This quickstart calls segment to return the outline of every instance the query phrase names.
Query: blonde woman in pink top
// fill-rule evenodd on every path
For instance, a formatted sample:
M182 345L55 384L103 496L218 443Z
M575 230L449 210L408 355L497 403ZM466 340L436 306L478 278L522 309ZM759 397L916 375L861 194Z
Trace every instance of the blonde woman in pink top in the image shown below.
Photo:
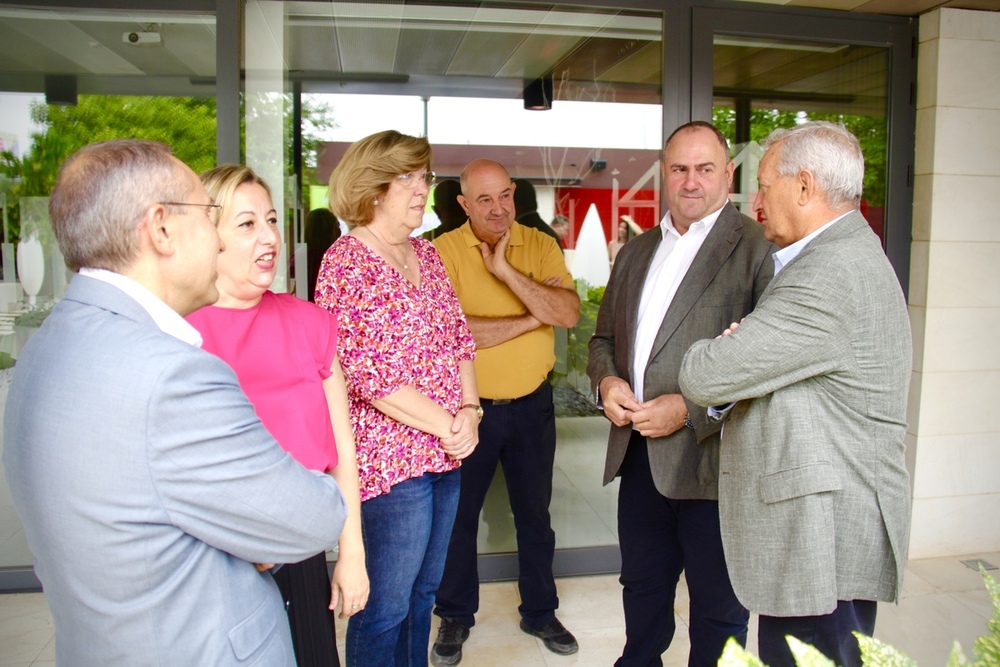
M372 592L370 605L348 623L346 650L348 667L427 666L432 607L442 574L458 501L461 462L478 445L478 425L481 418L473 361L476 347L438 252L428 240L409 236L421 225L431 182L431 150L427 140L387 130L353 143L330 177L330 199L333 212L352 227L350 234L337 240L326 253L317 283L316 303L337 314L341 334L338 347L348 386L351 418L357 440L363 529Z
M247 167L226 165L202 174L202 180L212 199L222 207L217 231L225 246L217 261L219 302L191 314L187 320L203 334L204 349L222 358L232 367L263 424L287 452L306 468L330 473L339 484L348 506L348 517L339 542L339 556L330 582L324 551L300 563L284 565L273 574L286 604L298 666L326 667L339 665L334 626L334 608L342 603L341 619L363 611L370 594L359 514L360 499L357 466L344 377L337 357L338 327L336 319L321 308L287 294L276 294L268 290L275 276L280 247L279 221L267 184Z

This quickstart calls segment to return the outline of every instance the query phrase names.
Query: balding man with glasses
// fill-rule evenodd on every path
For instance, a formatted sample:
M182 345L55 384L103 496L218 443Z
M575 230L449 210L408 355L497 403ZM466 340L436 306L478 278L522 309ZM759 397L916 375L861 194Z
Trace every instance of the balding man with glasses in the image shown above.
M77 272L65 295L20 355L9 394L4 429L3 467L54 619L58 665L295 665L287 619L277 587L263 564L295 562L336 545L346 514L343 498L331 476L307 471L282 450L263 427L229 367L214 356L199 350L200 336L182 317L216 300L216 260L222 247L216 228L219 211L192 170L171 155L167 145L139 140L116 140L86 146L64 164L50 199L51 224L68 266Z

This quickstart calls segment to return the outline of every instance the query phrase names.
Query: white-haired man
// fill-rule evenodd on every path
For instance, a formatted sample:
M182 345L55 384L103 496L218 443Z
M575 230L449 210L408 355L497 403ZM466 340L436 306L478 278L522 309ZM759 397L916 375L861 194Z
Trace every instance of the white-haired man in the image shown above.
M853 631L873 634L878 601L898 600L907 553L910 511L908 475L904 463L906 401L911 368L911 342L907 308L899 284L878 240L859 211L865 162L857 139L840 125L814 121L771 134L758 172L759 191L754 204L769 239L780 247L774 256L776 274L754 311L719 337L694 343L682 363L679 383L685 396L704 406L733 405L724 427L720 455L720 517L725 554L735 592L747 609L760 614L758 644L761 659L772 667L795 665L784 637L788 634L815 646L842 667L862 664Z

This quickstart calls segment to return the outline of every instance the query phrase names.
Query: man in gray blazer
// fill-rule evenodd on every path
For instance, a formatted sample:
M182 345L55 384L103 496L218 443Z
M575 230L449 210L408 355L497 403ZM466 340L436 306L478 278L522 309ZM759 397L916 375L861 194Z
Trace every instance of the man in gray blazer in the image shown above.
M721 453L720 502L723 542L733 584L740 601L760 615L759 650L761 659L772 667L794 664L783 636L792 635L815 646L842 667L862 664L853 631L873 633L878 600L898 600L906 560L910 514L908 476L904 464L905 413L911 368L911 339L906 305L899 284L877 238L857 209L862 191L864 160L857 139L840 125L813 122L771 134L758 173L760 189L753 207L761 213L766 235L781 248L774 256L776 275L755 310L740 324L737 319L722 338L695 343L683 360L680 381L684 396L703 406L735 403L724 426Z
M342 496L330 476L307 471L281 450L259 421L232 372L219 358L199 350L200 337L181 317L217 299L215 263L222 246L215 227L219 213L195 174L160 143L119 139L85 147L64 163L49 202L53 229L69 267L80 272L18 359L6 409L3 460L7 478L55 623L57 664L77 667L119 665L295 665L288 625L278 589L263 564L298 561L336 544L346 513Z
M740 214L727 199L734 171L725 137L710 123L695 121L677 129L666 142L663 164L664 194L669 210L660 225L625 244L618 256L598 314L595 334L590 343L588 373L606 415L611 420L604 483L620 475L618 525L622 564L621 578L627 641L617 667L657 667L675 632L674 603L676 585L684 569L691 600L689 666L714 667L730 635L746 643L748 614L732 591L722 550L717 499L719 424L708 420L705 410L682 398L677 381L682 355L694 341L718 335L720 328L752 311L772 275L771 244L764 239L762 225Z

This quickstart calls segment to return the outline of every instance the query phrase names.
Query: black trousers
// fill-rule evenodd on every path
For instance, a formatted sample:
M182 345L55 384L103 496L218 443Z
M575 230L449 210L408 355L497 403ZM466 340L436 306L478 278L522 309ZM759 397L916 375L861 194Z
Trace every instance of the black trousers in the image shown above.
M335 612L328 608L331 590L325 551L298 563L284 565L273 574L285 603L298 667L340 667L335 633Z
M862 667L859 645L851 632L856 631L869 636L873 635L876 620L877 602L868 600L838 601L838 606L831 614L805 617L787 617L759 616L758 653L762 661L770 667L795 667L795 662L784 636L791 635L804 642L812 645L829 658L839 667Z
M621 578L626 627L626 645L615 667L658 667L662 665L661 654L669 647L675 631L674 608L676 588L681 572L685 572L690 598L690 651L688 664L692 667L715 667L727 640L732 635L745 647L749 614L733 593L723 553L717 500L676 500L663 497L656 488L650 471L646 438L634 431L620 472L618 516L619 538L622 561Z
M502 466L514 521L518 549L520 614L532 626L541 627L554 619L558 601L552 569L555 543L549 512L556 441L555 421L551 387L547 382L531 394L509 402L482 400L484 417L479 429L480 440L475 452L462 462L460 499L441 584L438 590L435 614L473 627L479 606L479 589L477 559L477 537L480 512L498 464Z

